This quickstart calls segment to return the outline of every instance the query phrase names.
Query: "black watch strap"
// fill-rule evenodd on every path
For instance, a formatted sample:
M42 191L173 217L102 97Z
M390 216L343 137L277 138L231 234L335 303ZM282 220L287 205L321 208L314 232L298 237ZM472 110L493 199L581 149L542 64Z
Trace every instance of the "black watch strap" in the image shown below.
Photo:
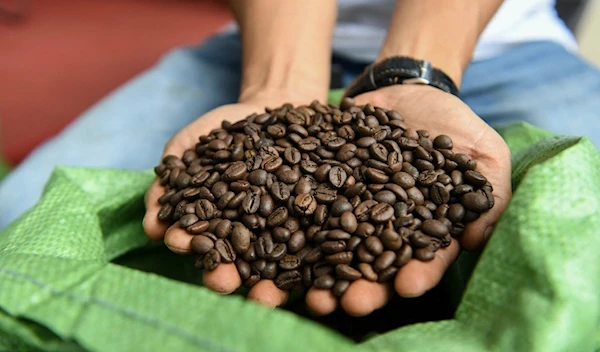
M429 61L422 60L418 60L408 57L395 56L387 59L376 64L369 65L362 74L357 77L349 86L346 90L345 96L350 97L354 97L360 94L396 84L423 84L432 86L457 96L458 94L458 89L452 80L442 71L433 67Z

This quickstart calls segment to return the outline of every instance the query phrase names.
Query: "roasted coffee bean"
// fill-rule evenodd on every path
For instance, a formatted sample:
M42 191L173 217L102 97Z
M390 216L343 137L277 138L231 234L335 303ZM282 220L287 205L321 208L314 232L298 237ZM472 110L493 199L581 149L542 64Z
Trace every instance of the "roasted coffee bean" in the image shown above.
M207 221L199 221L194 224L190 226L186 229L187 231L193 234L199 234L204 232L208 229L209 225L209 222Z
M443 184L439 182L436 182L431 188L429 194L430 198L436 205L440 205L448 202L450 198L450 194Z
M358 268L361 273L363 277L369 281L376 282L378 279L378 274L374 271L372 266L370 264L366 263L358 263Z
M374 194L374 200L375 200L381 203L386 203L391 205L395 204L397 199L395 194L392 191L388 190L383 190ZM394 184L387 184L385 185L387 188L387 185L398 186Z
M394 214L394 209L390 204L386 203L379 203L371 208L370 217L371 220L376 223L382 223L386 222L392 218Z
M299 268L301 264L301 260L297 256L289 254L286 254L284 257L279 260L279 266L281 269L288 270L294 270Z
M331 274L334 272L333 266L325 262L321 261L319 262L314 264L313 267L313 273L315 277L319 277L324 275Z
M288 252L295 253L302 249L306 244L306 238L304 232L299 230L300 231L295 231L291 236L287 244L288 248Z
M350 284L350 282L346 280L337 280L332 289L332 292L335 296L340 297L343 295L348 288Z
M341 252L345 250L346 249L346 245L345 241L341 240L333 240L329 241L326 241L321 244L321 248L325 254L333 254Z
M274 241L281 243L285 243L286 242L290 239L291 235L291 231L289 229L282 227L276 227L276 228L272 230L271 234Z
M355 232L356 235L362 238L365 238L370 236L374 234L375 233L375 229L374 225L371 224L366 222L363 222L358 224L357 229Z
M346 173L342 168L338 166L333 166L329 171L329 181L334 187L339 188L343 186L346 181L347 177Z
M417 231L413 231L413 232L410 236L410 242L413 246L414 247L422 248L423 247L427 247L431 242L431 238L420 231L418 229Z
M219 198L216 204L217 208L217 209L221 210L225 209L228 203L235 197L235 193L231 191L229 191Z
M332 229L334 230L327 231L327 233L326 237L331 240L346 240L350 238L352 236L347 232L346 232L341 229Z
M257 283L260 281L260 275L258 274L252 274L249 278L244 281L244 286L248 287L252 287Z
M352 236L351 238L346 241L346 251L355 251L357 247L362 241L362 240L360 237L356 236Z
M249 264L245 261L240 258L239 257L236 261L236 267L240 276L242 280L246 280L250 277L251 273L251 268Z
M449 220L455 223L461 222L465 214L465 210L463 206L459 203L454 203L456 204L451 204L449 207L447 216Z
M214 244L213 240L212 240L207 237L203 235L197 235L192 238L191 243L191 247L194 252L201 254L205 254L214 247Z
M352 212L348 211L345 211L340 217L340 225L342 229L348 233L352 234L356 231L358 227L358 223L356 217Z
M274 182L270 188L270 193L274 200L278 201L279 202L284 202L289 198L291 194L289 189L286 184L285 184L281 182Z
M393 279L397 273L398 272L398 268L394 266L390 266L380 272L378 278L377 282L387 282Z
M243 179L247 173L247 168L246 163L242 162L243 161L239 161L231 164L225 171L223 175L223 180L226 182L231 182Z
M332 204L330 208L331 214L332 216L337 217L341 216L344 212L348 212L353 210L353 206L352 205L348 200L344 199L339 199L332 203Z
M219 238L215 243L215 248L219 253L221 258L221 262L230 263L236 260L236 255L229 241L230 240Z
M324 255L320 247L316 247L311 250L304 256L303 260L307 263L314 263L320 260L324 257Z
M285 207L280 207L276 209L267 217L267 225L270 227L275 227L279 226L285 222L287 220L288 216L288 209Z
M428 187L434 184L437 180L438 176L436 172L432 170L426 170L422 172L421 172L417 178L417 184L420 186Z
M320 203L326 204L330 204L334 202L336 200L337 196L337 192L335 188L333 188L327 184L320 184L315 191L315 196L316 200Z
M335 280L332 275L326 274L328 275L323 275L315 279L314 283L313 283L316 288L325 289L330 289L334 286L335 282Z
M380 273L392 265L396 259L396 253L390 250L386 250L377 256L373 265L373 267L375 271Z
M476 187L481 187L485 185L487 181L487 180L482 174L477 171L471 170L466 170L464 174L464 180L470 184Z
M173 205L169 203L165 203L161 208L158 214L158 219L161 221L166 221L171 220L171 218L175 210Z
M393 182L398 185L405 189L407 189L411 188L415 186L415 179L412 175L408 174L410 173L402 172L403 171L395 173L392 177L392 182Z
M430 249L432 248L426 247L422 248L418 248L414 250L414 254L413 254L415 258L421 261L428 261L433 260L435 256L435 252Z
M226 182L220 181L214 184L211 188L211 192L214 196L217 199L221 198L223 195L229 191L229 186Z
M219 253L215 248L211 249L206 253L204 257L203 264L205 269L210 271L214 270L218 266L221 261L221 258Z
M356 252L357 256L357 257L360 262L369 263L373 262L375 260L375 256L372 255L366 248L363 242L357 248Z
M445 218L449 215L448 214L450 207L448 204L442 204L435 210L434 217L436 219L440 219Z
M287 252L287 248L285 244L283 243L278 243L273 246L273 248L271 252L266 254L266 259L270 260L271 261L276 262L283 258L283 257Z
M251 234L248 228L246 228L242 223L237 222L232 224L231 235L231 239L232 245L235 250L238 254L242 254L247 252L250 248Z
M434 217L433 216L431 212L427 207L419 205L421 206L415 206L414 214L418 217L423 220L431 219Z
M437 238L441 238L448 234L449 230L447 226L442 222L438 220L432 219L424 220L421 226L421 231L425 234Z
M225 238L229 236L232 230L232 223L229 219L220 220L214 230L215 235L220 238Z
M177 192L177 190L176 189L172 189L168 191L160 197L158 199L159 204L163 205L169 202L172 196L176 194ZM182 194L184 193L183 191Z
M354 214L356 217L358 221L363 222L368 221L370 218L371 209L376 205L378 204L377 201L371 200L366 200L359 204L354 210Z
M371 168L368 168L365 174L368 179L372 182L381 183L387 183L389 179L389 175L388 177L383 171L370 167Z
M285 170L287 171L280 172L278 177L280 181L285 183L288 184L293 184L299 181L300 175L299 173L293 170Z
M214 214L215 208L214 204L209 201L205 199L200 199L195 203L196 209L196 213L197 217L201 220L210 220L213 218Z
M470 192L463 195L461 203L466 209L474 212L479 213L483 212L489 209L489 204L487 196L484 192L476 191L478 192ZM466 219L465 222L469 222Z
M272 262L267 262L261 272L261 278L270 280L275 278L277 274L277 264Z
M338 253L325 256L325 259L328 263L333 264L350 264L353 258L353 253L351 252L342 252Z
M285 271L281 273L275 278L274 282L277 287L283 290L290 290L298 284L302 282L302 274L297 270L293 270L289 271Z
M366 249L373 255L376 256L382 253L384 249L383 245L379 237L374 236L370 236L363 241Z
M362 273L358 270L348 265L344 264L340 264L335 267L336 276L340 279L351 281L354 281L362 277Z
M294 210L301 215L308 216L314 213L318 205L316 199L309 193L304 193L299 195L295 198L294 205Z
M421 205L423 204L425 199L423 194L417 187L413 187L406 190L408 197L414 201L416 205Z
M433 144L435 149L452 149L453 145L452 140L449 136L445 135L439 135L433 140Z

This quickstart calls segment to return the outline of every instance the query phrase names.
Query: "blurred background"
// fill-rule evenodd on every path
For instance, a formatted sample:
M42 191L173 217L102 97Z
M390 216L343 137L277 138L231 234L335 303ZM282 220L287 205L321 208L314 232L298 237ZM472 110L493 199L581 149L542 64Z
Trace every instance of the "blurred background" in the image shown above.
M169 49L186 44L196 44L219 29L231 19L224 2L219 0L24 0L0 0L0 177L2 173L2 163L15 166L37 145L58 132L74 118L112 90L150 66ZM580 43L582 54L600 67L600 0L557 0L557 10L576 34Z

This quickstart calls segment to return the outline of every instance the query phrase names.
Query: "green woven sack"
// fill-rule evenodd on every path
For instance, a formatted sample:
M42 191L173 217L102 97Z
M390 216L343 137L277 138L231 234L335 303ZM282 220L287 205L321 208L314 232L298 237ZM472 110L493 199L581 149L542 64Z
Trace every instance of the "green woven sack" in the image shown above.
M519 124L501 130L513 153L514 196L465 287L464 274L470 270L468 258L463 256L449 271L445 282L450 283L447 295L462 294L453 319L409 325L381 334L375 334L359 344L331 329L283 309L271 310L244 300L241 295L221 296L199 286L201 279L193 266L193 258L172 255L159 243L151 243L145 239L141 225L144 210L143 195L153 177L150 172L65 168L56 169L39 204L0 234L0 351L258 351L516 351L600 351L600 155L587 139L553 136L527 125ZM402 310L390 314L401 318Z

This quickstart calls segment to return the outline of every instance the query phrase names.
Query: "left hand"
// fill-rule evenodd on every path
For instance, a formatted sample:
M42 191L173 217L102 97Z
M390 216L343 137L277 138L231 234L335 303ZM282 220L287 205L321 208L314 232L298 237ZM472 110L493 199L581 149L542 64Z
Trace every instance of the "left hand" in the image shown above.
M480 248L489 236L511 196L511 159L508 147L500 135L475 114L467 105L455 96L429 86L407 85L395 85L357 96L355 100L357 105L369 104L400 112L409 128L417 130L422 129L429 131L432 138L444 133L453 139L453 151L466 154L469 158L477 161L477 170L485 175L494 188L493 193L495 200L495 206L466 227L465 231L458 241L453 239L450 246L437 251L434 259L428 262L413 259L398 271L394 284L395 291L402 297L417 297L436 286L451 263L455 261L461 249L474 250ZM391 294L388 285L360 279L352 283L341 299L341 306L348 314L359 316L368 314L386 304ZM337 308L337 299L328 291L312 287L307 294L306 300L309 307L317 314L328 314Z

